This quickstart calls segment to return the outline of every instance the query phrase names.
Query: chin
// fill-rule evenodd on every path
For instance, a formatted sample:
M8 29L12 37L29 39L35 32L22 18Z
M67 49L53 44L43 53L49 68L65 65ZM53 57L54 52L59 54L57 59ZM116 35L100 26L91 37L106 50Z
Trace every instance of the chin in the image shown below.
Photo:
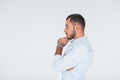
M68 37L66 38L69 40L73 39L74 38Z

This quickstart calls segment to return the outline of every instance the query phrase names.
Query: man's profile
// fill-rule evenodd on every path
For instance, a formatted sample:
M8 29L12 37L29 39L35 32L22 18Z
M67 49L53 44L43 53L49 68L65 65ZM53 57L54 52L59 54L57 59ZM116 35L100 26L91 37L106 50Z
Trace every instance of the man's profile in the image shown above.
M55 69L56 70L62 72L61 80L85 80L85 75L89 66L90 65L92 61L93 51L91 46L89 42L87 36L86 38L84 31L85 33L85 20L82 15L78 14L73 14L69 15L66 19L66 23L64 31L66 35L65 37L61 38L59 38L57 42L57 46L55 52L55 54L53 58L53 66ZM64 52L63 54L63 48L69 43L67 42L71 43L67 46L67 48Z

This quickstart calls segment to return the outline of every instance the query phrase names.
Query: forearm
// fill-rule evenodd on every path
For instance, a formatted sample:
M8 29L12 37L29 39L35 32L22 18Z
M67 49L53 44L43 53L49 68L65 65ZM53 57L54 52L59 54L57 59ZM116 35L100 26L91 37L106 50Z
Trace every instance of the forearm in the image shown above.
M67 44L69 40L66 39L68 38L60 38L59 40L58 38L57 46L55 52L54 60L53 61L53 65L55 69L59 71L63 71L67 70L66 67L65 65L64 67L64 61L63 60L64 56L62 56L62 51L64 47L65 45L66 47L66 43Z
M64 48L60 47L56 47L56 50L55 55L62 55L62 49ZM68 69L65 71L70 71L74 68L73 67Z
M58 47L58 45L56 48L55 55L62 55L62 52L63 48L62 47Z

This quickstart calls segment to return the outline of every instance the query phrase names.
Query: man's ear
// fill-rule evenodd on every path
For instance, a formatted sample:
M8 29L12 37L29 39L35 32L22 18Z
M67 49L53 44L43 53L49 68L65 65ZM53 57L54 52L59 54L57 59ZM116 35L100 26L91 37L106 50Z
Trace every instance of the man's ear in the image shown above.
M75 33L77 30L76 25L75 27Z
M76 24L75 27L75 31L78 32L79 27L80 26Z

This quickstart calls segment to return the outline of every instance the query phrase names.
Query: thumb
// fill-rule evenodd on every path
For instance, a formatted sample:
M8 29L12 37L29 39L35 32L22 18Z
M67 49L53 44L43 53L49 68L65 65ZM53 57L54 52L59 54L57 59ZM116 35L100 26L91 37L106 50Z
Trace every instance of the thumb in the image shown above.
M66 37L63 38L68 42L70 40Z

